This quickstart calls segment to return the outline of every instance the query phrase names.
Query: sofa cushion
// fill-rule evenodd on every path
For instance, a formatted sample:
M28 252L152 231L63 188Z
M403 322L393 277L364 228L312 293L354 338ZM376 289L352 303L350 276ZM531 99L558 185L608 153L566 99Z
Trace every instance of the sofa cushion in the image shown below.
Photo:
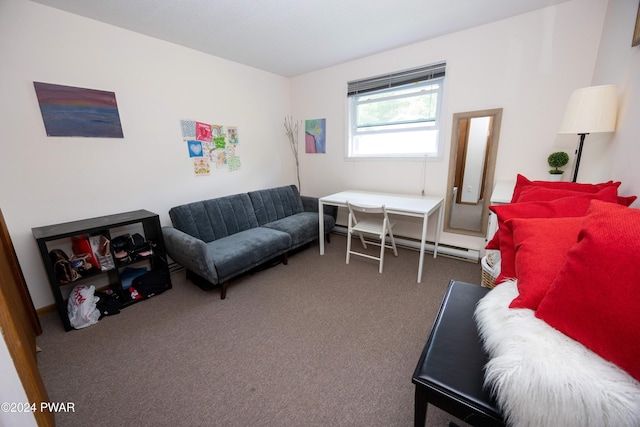
M319 231L319 225L318 220L319 216L317 212L302 212L262 225L265 227L285 232L291 235L292 239L292 247L294 248L317 239ZM335 219L329 215L324 215L324 220L325 230L331 230L335 225Z
M259 225L264 225L304 211L302 200L295 185L280 187L254 191L247 193L250 199Z
M207 249L214 262L220 283L265 262L288 251L291 244L291 238L289 234L269 228L258 227L252 229L239 232L220 239L207 243Z
M207 243L246 230L258 227L258 222L250 198L246 193L190 203L172 208L169 212L170 217L174 227Z

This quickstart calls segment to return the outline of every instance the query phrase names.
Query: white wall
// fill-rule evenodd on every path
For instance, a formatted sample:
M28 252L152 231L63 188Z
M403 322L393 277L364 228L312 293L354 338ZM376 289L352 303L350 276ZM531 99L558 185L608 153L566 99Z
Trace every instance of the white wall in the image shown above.
M284 116L290 112L289 79L24 0L1 0L0 6L0 111L3 121L0 131L0 204L36 308L54 303L31 230L34 227L144 208L159 214L163 224L169 225L168 211L172 206L195 200L296 182L295 170L283 128ZM34 81L81 87L115 92L125 139L47 137L33 86ZM238 126L240 144L238 150L242 164L240 171L214 170L209 177L195 177L179 125L180 119L193 119L215 124Z
M588 135L585 144L579 172L579 179L589 182L598 182L610 179L622 181L619 192L625 195L640 195L640 114L640 46L632 47L631 42L639 6L637 0L613 0L608 2L605 24L593 77L592 85L613 84L618 85L619 100L616 132L612 135ZM640 207L640 201L635 201L632 207Z
M301 153L302 187L308 194L323 195L349 188L420 194L423 184L427 195L445 196L448 173L452 119L453 113L504 107L495 178L499 180L514 180L517 173L536 179L545 179L548 168L546 158L555 148L556 136L566 101L574 88L590 85L607 4L601 0L575 0L483 26L441 37L304 75L292 79L292 110L296 119L327 118L327 153L323 155ZM346 83L351 80L443 61L448 62L443 106L442 145L444 156L440 162L357 162L344 160L344 146L346 135ZM485 239L442 233L442 242L477 248L484 247ZM415 237L419 235L419 227L413 227Z

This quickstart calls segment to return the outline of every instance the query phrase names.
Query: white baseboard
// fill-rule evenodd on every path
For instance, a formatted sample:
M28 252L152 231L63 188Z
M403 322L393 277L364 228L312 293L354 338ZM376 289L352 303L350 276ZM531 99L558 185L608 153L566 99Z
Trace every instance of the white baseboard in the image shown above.
M438 244L438 255L445 256L466 261L476 263L480 262L480 253L478 250L460 247L444 244ZM395 236L396 244L405 248L420 251L420 242L419 240ZM336 225L333 231L334 232L345 235L347 234L347 227ZM427 241L425 245L425 252L433 253L435 246L434 242Z

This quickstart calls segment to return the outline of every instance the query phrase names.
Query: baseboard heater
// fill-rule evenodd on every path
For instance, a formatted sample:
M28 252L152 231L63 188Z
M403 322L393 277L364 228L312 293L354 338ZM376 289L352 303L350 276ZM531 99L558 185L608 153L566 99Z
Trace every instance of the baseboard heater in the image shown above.
M466 248L440 243L438 246L438 255L440 255L475 263L478 263L480 259L480 252L474 249ZM405 248L420 251L420 240L395 236L395 241L397 245ZM340 234L347 235L347 227L336 225L332 231ZM427 241L425 245L425 251L428 252L433 253L435 247L434 242Z

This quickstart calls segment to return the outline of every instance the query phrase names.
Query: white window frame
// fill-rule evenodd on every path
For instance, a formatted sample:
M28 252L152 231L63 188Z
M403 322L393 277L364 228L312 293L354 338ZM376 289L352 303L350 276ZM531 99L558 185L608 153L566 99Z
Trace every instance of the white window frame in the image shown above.
M440 128L443 93L445 63L433 65L348 83L347 106L348 117L347 142L345 146L345 158L350 161L361 160L439 160L443 158L440 139ZM435 117L431 119L410 120L404 123L397 122L379 126L357 126L357 115L359 106L373 101L367 99L373 94L383 96L379 101L387 101L395 99L404 99L419 95L424 95L426 91L432 92L434 83L437 87L435 91L437 95ZM377 139L388 147L399 147L398 142L405 138L406 146L394 151L390 151L376 154L357 149L357 144L366 137L371 137L371 145ZM412 150L416 147L408 141L409 137L417 138L430 137L435 145L434 150ZM419 89L422 87L426 89L404 95L385 98L384 94L406 88ZM416 132L428 133L419 137ZM433 69L438 73L433 77ZM361 92L360 87L365 87Z

